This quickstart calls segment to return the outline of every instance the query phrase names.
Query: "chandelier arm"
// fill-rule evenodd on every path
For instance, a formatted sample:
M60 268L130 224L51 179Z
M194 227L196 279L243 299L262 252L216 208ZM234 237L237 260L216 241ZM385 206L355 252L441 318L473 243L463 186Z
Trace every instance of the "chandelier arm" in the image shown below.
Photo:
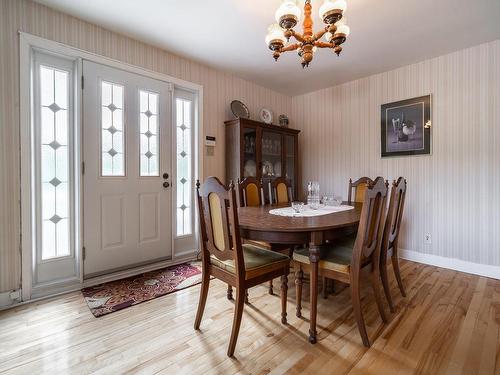
M291 35L299 42L304 42L305 40L302 34L296 32L292 29L289 31L291 31Z
M319 48L334 48L335 46L335 44L333 43L324 42L320 41L315 41L313 45Z
M280 49L280 53L283 52L293 51L300 47L301 46L300 43L293 43L295 44L290 44Z
M328 31L328 27L325 27L324 29L317 32L314 36L314 40L317 41L322 38L324 34Z

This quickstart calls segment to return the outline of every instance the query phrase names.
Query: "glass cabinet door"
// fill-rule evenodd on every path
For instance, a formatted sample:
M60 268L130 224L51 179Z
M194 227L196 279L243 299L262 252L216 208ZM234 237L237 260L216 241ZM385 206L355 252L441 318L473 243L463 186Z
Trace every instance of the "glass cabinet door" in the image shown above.
M281 134L269 131L264 130L262 133L262 162L261 171L263 179L269 179L275 177L282 177L282 138Z
M295 136L286 135L286 148L285 177L291 181L292 187L292 192L295 197L296 193L296 188L295 184L296 180L295 171L295 157L296 159L295 150Z
M257 177L257 155L256 151L257 143L257 129L252 127L243 127L243 142L242 146L243 162L243 177Z

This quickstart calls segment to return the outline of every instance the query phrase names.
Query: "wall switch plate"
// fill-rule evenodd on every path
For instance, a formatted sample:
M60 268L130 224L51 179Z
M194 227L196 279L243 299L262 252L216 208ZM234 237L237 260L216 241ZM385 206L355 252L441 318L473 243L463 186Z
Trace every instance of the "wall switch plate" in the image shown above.
M428 233L424 235L424 243L427 244L431 244L432 242L431 234Z

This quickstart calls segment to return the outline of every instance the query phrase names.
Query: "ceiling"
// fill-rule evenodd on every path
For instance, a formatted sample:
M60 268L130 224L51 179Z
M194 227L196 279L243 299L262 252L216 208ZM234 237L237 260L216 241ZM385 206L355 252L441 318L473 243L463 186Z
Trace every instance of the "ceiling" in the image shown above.
M281 0L87 0L83 1L67 0L37 0L38 2L112 30L160 47L177 54L220 69L232 72L250 81L289 95L297 95L338 84L500 38L500 0L349 0L346 15L351 34L339 58L329 50L318 50L309 68L302 69L298 55L292 52L284 53L276 63L264 42L267 27L274 22L274 13ZM315 30L319 30L320 22L317 12L323 0L312 0Z

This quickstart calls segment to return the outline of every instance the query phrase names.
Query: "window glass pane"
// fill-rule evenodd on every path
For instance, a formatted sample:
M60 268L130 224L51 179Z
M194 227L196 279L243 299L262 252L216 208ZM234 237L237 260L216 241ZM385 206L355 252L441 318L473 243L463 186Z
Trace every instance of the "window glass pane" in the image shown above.
M123 122L123 96L124 90L122 86L115 84L106 82L102 82L101 87L101 170L102 176L124 176L124 159L123 155L124 151Z
M159 98L158 94L140 90L139 96L140 100L140 112L139 116L140 130L140 138L139 142L140 150L140 176L159 176L159 165L158 161L159 147L159 140L157 128L158 116L157 105Z
M41 233L42 259L70 255L69 236L69 214L70 194L68 189L69 177L69 161L68 142L69 120L68 110L69 96L69 72L44 66L40 66L40 112L41 116L40 127L40 171Z
M191 120L192 102L189 100L176 98L176 155L177 163L176 204L177 211L176 232L178 236L192 234L192 164L191 145Z

